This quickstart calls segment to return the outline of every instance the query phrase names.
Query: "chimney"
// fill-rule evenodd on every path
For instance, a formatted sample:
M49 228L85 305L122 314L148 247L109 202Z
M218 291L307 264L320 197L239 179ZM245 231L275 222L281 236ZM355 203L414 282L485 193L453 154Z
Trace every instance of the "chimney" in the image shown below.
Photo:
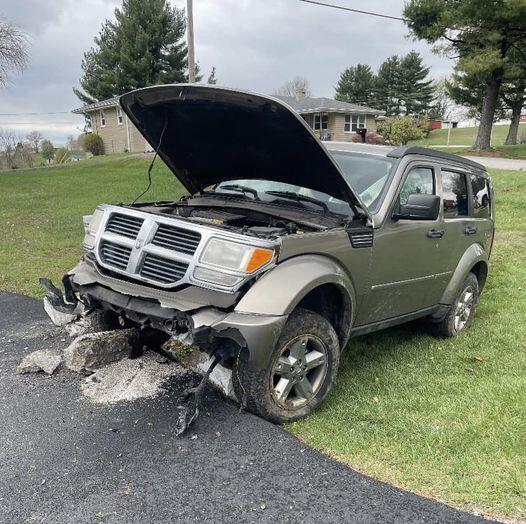
M305 87L304 87L298 86L300 87L296 87L295 92L295 99L299 101L305 99L306 97L306 91Z

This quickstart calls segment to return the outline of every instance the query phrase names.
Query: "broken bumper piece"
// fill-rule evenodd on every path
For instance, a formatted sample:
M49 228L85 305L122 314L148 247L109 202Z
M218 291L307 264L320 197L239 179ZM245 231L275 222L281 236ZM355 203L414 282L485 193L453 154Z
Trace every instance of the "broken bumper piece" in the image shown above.
M269 355L277 340L287 317L241 313L232 310L237 296L208 290L197 288L191 286L179 292L168 292L134 284L100 274L90 263L83 261L65 276L74 291L78 293L88 308L102 308L111 310L122 317L144 326L161 330L172 336L185 345L195 345L210 354L215 353L219 347L229 347L232 353L260 368L269 365Z

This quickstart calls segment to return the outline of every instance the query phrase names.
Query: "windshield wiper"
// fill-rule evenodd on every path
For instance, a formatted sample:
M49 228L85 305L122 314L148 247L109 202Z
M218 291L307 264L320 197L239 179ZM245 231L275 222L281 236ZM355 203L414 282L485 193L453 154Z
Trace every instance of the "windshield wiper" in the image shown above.
M274 196L281 197L287 199L294 200L297 202L308 202L322 207L324 212L328 212L328 207L325 202L315 198L304 195L302 195L289 191L267 191L264 193Z
M247 193L252 195L254 198L254 200L260 200L257 190L250 187L237 184L229 184L225 185L222 185L219 187L217 189L226 189L224 190L239 192L245 194ZM214 186L214 192L217 192L216 188Z

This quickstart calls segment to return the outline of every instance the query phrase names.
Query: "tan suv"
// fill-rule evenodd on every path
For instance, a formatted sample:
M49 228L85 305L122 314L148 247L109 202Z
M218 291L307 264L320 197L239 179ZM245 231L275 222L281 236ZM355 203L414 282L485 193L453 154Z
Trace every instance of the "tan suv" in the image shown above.
M290 421L309 414L322 403L334 382L341 354L351 338L419 318L424 319L441 335L452 336L470 326L479 294L486 280L493 237L493 196L490 178L481 165L459 157L419 147L389 147L320 142L299 115L281 101L265 96L215 87L184 84L141 89L121 96L121 107L189 193L175 202L168 193L164 201L113 205L101 204L85 222L84 257L64 278L67 304L73 306L79 299L93 311L104 311L105 318L158 331L221 357L223 366L231 370L238 399L256 413L275 422Z

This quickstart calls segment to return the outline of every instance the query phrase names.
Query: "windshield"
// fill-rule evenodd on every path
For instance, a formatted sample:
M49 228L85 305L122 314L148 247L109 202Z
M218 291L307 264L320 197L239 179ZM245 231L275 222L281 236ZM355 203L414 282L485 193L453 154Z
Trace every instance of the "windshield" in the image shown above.
M268 203L273 202L310 210L318 212L323 212L327 211L348 216L353 214L350 206L347 202L337 199L325 193L286 183L267 180L236 179L222 182L212 188L214 192L242 195L253 200L259 200Z
M266 202L278 202L322 212L325 206L331 212L346 215L352 215L352 210L348 203L330 196L325 193L290 184L268 180L237 179L221 182L212 188L215 192L242 195L251 199ZM378 207L382 193L387 184L395 160L369 155L358 155L335 151L329 152L343 172L346 181L349 185L359 196L368 209L373 211ZM306 198L294 198L294 196Z
M378 207L382 193L387 184L395 160L384 157L380 157L361 155L357 155L336 151L329 151L329 152L343 172L346 181L349 185L358 195L369 210L373 211Z

